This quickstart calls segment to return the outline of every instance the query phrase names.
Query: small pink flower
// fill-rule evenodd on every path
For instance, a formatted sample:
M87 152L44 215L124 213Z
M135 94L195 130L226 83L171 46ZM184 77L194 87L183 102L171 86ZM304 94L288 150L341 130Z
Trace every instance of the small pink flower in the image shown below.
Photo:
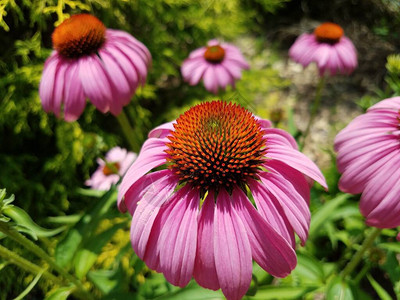
M342 191L353 194L361 194L360 211L365 217L368 225L380 228L391 228L400 226L400 104L400 97L395 97L382 101L368 109L367 113L357 117L345 128L338 134L335 140L335 149L338 153L337 160L338 169L342 174L339 183L339 187Z
M343 35L344 33L342 28L336 24L327 22L322 24L315 29L313 34L304 33L299 37L297 39L290 49L289 54L290 58L304 67L308 66L312 62L316 62L321 76L327 73L334 76L336 73L349 74L357 67L357 54L354 46L350 39Z
M185 286L193 276L200 286L214 290L220 289L228 299L241 299L249 288L252 276L252 259L273 276L285 277L296 267L295 232L303 245L307 239L310 221L309 201L310 193L309 177L326 187L323 176L315 164L297 150L297 145L292 136L280 129L271 128L271 122L258 118L239 105L218 101L213 101L194 106L175 121L160 126L151 131L137 159L125 175L119 188L118 208L123 212L127 210L132 214L131 239L135 252L150 268L163 273L168 281L180 287ZM161 166L166 166L161 170L149 172Z
M114 147L106 154L105 161L99 158L97 160L99 166L96 171L92 174L91 178L84 183L93 189L100 190L109 190L111 186L119 181L120 177L124 175L128 169L138 156L134 152L129 152L125 149L118 147Z
M241 77L242 69L248 69L249 66L238 48L228 43L220 43L216 40L210 40L207 47L202 47L193 51L187 59L182 63L181 71L183 78L191 85L196 85L202 79L207 90L215 94L217 93L219 88L224 89L229 85L235 86L235 80L242 78Z
M148 50L143 44L127 33L118 30L106 29L102 22L92 15L81 14L72 16L56 28L52 35L53 46L55 50L45 63L39 88L39 92L43 107L46 112L53 112L58 118L63 109L65 121L73 121L79 118L85 107L87 97L103 114L109 111L114 115L119 115L123 107L129 103L139 84L144 84L146 79L148 66L151 62L151 56Z

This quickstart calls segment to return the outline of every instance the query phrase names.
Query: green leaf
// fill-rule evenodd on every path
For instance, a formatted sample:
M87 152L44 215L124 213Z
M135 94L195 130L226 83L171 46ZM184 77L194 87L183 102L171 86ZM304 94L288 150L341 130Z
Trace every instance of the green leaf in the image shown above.
M48 295L46 296L45 300L66 300L68 297L72 292L74 288L75 287L62 287L52 292Z
M367 277L372 286L377 293L381 300L391 300L392 298L381 286L370 274L367 274Z
M298 264L293 272L299 275L302 283L308 283L321 284L324 280L324 273L322 263L315 259L309 256L302 254L298 254Z
M11 218L17 225L28 230L27 231L35 240L38 237L51 237L65 230L64 226L54 229L46 229L36 224L26 212L22 209L16 206L9 206L3 210L4 214Z
M388 250L400 253L400 243L396 242L398 243L382 243L378 244L378 247Z
M43 269L43 271L36 275L35 277L25 290L16 297L15 296L14 300L19 300L24 299L25 296L29 294L30 291L34 288L41 277L44 271Z
M85 189L81 188L77 188L76 191L79 194L85 196L99 198L103 197L105 193L106 192L101 190Z
M55 257L56 263L62 267L66 267L72 260L77 250L82 239L82 234L77 229L73 228L68 233L63 240L62 240L58 243L56 248L55 251Z
M332 212L345 202L351 195L347 194L340 194L340 195L333 199L327 202L312 215L309 233L309 237L314 235L322 228L324 223L331 219L332 215Z
M102 249L110 240L117 230L124 227L126 223L120 223L104 231L97 235L92 236L89 241L85 241L86 245L82 246L84 247L78 251L74 259L75 272L78 278L82 279L93 265L95 262Z
M162 299L175 300L173 299L180 300L220 300L225 299L220 291L214 291L203 288L198 285L192 280L185 288L179 289L171 293L166 294L157 298L157 300Z
M345 282L340 276L336 276L329 284L327 290L326 299L329 300L355 300L352 290L348 283Z
M74 214L76 215L59 216L53 217L49 217L47 218L48 222L54 223L57 224L74 224L78 222L82 217L82 215L80 214Z
M66 236L60 241L55 250L55 255L56 261L60 266L65 267L71 264L73 259L76 255L78 249L82 248L81 242L84 241L89 240L91 235L95 232L99 222L105 217L112 205L116 203L116 191L114 187L111 190L105 193L92 209L87 210L91 213L82 216L79 222L72 228L70 230Z
M254 300L285 299L300 299L304 295L309 292L316 289L318 286L268 286L266 287L259 287L257 294L253 297L248 298Z

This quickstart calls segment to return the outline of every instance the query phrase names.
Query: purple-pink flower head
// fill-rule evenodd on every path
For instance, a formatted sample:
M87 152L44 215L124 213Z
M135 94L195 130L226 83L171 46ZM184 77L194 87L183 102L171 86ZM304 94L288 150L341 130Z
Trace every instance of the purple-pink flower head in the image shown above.
M339 187L342 191L353 194L361 194L360 211L365 217L368 225L380 228L391 228L400 226L400 97L394 97L380 102L368 109L367 113L357 117L345 128L338 134L335 140L335 149L338 153L337 160L338 169L342 174L339 183Z
M202 47L193 51L187 59L182 63L181 71L183 78L191 85L197 85L202 78L205 88L209 91L215 94L218 92L219 88L224 89L229 85L235 87L235 80L240 79L242 70L250 68L249 66L238 48L228 43L220 43L216 40L210 40L207 47Z
M322 24L316 28L312 34L304 33L298 38L289 50L289 55L291 59L305 67L314 61L317 65L321 76L326 74L335 75L336 73L349 74L357 67L357 54L354 46L350 39L345 36L342 28L336 24L327 22Z
M298 151L296 141L284 130L272 128L269 121L260 119L239 105L220 101L201 103L191 108L174 121L160 126L151 131L137 159L125 175L120 186L118 204L121 211L129 211L132 216L131 239L135 252L150 268L163 273L168 281L183 288L192 277L203 287L215 290L220 289L228 299L240 299L248 291L252 276L252 259L273 276L286 277L296 267L295 232L299 237L302 244L306 241L310 222L309 202L310 192L309 178L315 180L326 187L324 178L314 163ZM150 172L154 167L159 170Z
M46 112L52 112L58 117L63 116L66 121L73 121L79 118L85 107L87 97L103 114L109 111L114 115L119 115L123 107L129 103L139 84L144 84L147 76L148 67L151 63L151 56L147 48L132 36L125 32L117 30L107 29L102 22L92 15L82 14L72 16L57 27L52 34L52 38L54 50L50 57L46 60L39 88L39 92L43 107Z
M105 155L105 160L98 158L97 161L99 166L96 171L92 174L91 178L86 181L85 184L93 189L100 190L109 190L111 186L119 181L120 177L124 175L128 169L137 157L137 153L129 152L125 149L118 147L114 147Z

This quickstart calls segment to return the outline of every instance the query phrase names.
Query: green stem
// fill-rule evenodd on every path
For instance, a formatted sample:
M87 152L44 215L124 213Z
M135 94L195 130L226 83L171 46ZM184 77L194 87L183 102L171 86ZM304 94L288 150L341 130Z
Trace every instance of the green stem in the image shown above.
M11 238L42 259L48 263L51 268L55 270L63 277L67 280L72 283L76 286L78 291L82 296L82 298L87 299L93 299L93 298L84 287L80 281L65 270L61 267L41 248L21 234L17 231L13 229L6 223L0 221L0 231L7 235L7 236Z
M342 272L342 276L343 278L351 274L362 259L366 251L370 248L377 236L381 233L382 229L378 228L373 228L369 236L367 236L360 248L352 258Z
M134 137L134 131L130 124L128 119L127 116L123 110L122 110L120 114L116 117L128 142L130 146L131 150L135 151L133 152L137 152L141 149L139 145Z
M316 90L316 95L313 103L312 104L310 116L306 129L303 134L302 141L302 142L299 147L301 151L303 149L308 135L310 131L311 127L319 108L322 95L322 91L325 84L325 77L321 76L318 83Z
M15 253L4 247L0 245L0 256L21 268L22 269L29 272L33 274L36 274L43 273L43 277L59 285L63 285L62 281L60 279L41 267L37 266L39 265L34 264Z

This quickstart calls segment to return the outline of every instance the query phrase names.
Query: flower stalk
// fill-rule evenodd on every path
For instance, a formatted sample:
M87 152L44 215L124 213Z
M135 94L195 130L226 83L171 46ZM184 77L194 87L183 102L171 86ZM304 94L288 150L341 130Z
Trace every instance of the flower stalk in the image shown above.
M128 142L132 151L137 152L141 149L134 137L134 131L130 124L127 116L123 110L122 110L120 114L116 117L121 127L126 139Z
M344 278L351 274L360 262L362 259L366 251L370 248L377 236L381 233L382 229L374 227L370 234L366 238L361 246L361 247L352 258L348 264L346 266L342 272L342 277Z
M10 227L7 223L0 222L0 232L2 232L12 239L20 244L46 262L47 262L50 267L56 271L63 277L68 281L75 285L77 289L77 293L81 295L83 299L94 299L91 295L84 287L80 281L65 270L56 263L43 249L38 246L14 229Z
M325 76L321 76L318 83L316 90L316 95L314 100L312 104L310 116L306 129L303 134L303 137L302 142L300 145L300 151L303 149L308 135L310 131L311 127L319 109L320 104L322 95L322 91L325 85Z

